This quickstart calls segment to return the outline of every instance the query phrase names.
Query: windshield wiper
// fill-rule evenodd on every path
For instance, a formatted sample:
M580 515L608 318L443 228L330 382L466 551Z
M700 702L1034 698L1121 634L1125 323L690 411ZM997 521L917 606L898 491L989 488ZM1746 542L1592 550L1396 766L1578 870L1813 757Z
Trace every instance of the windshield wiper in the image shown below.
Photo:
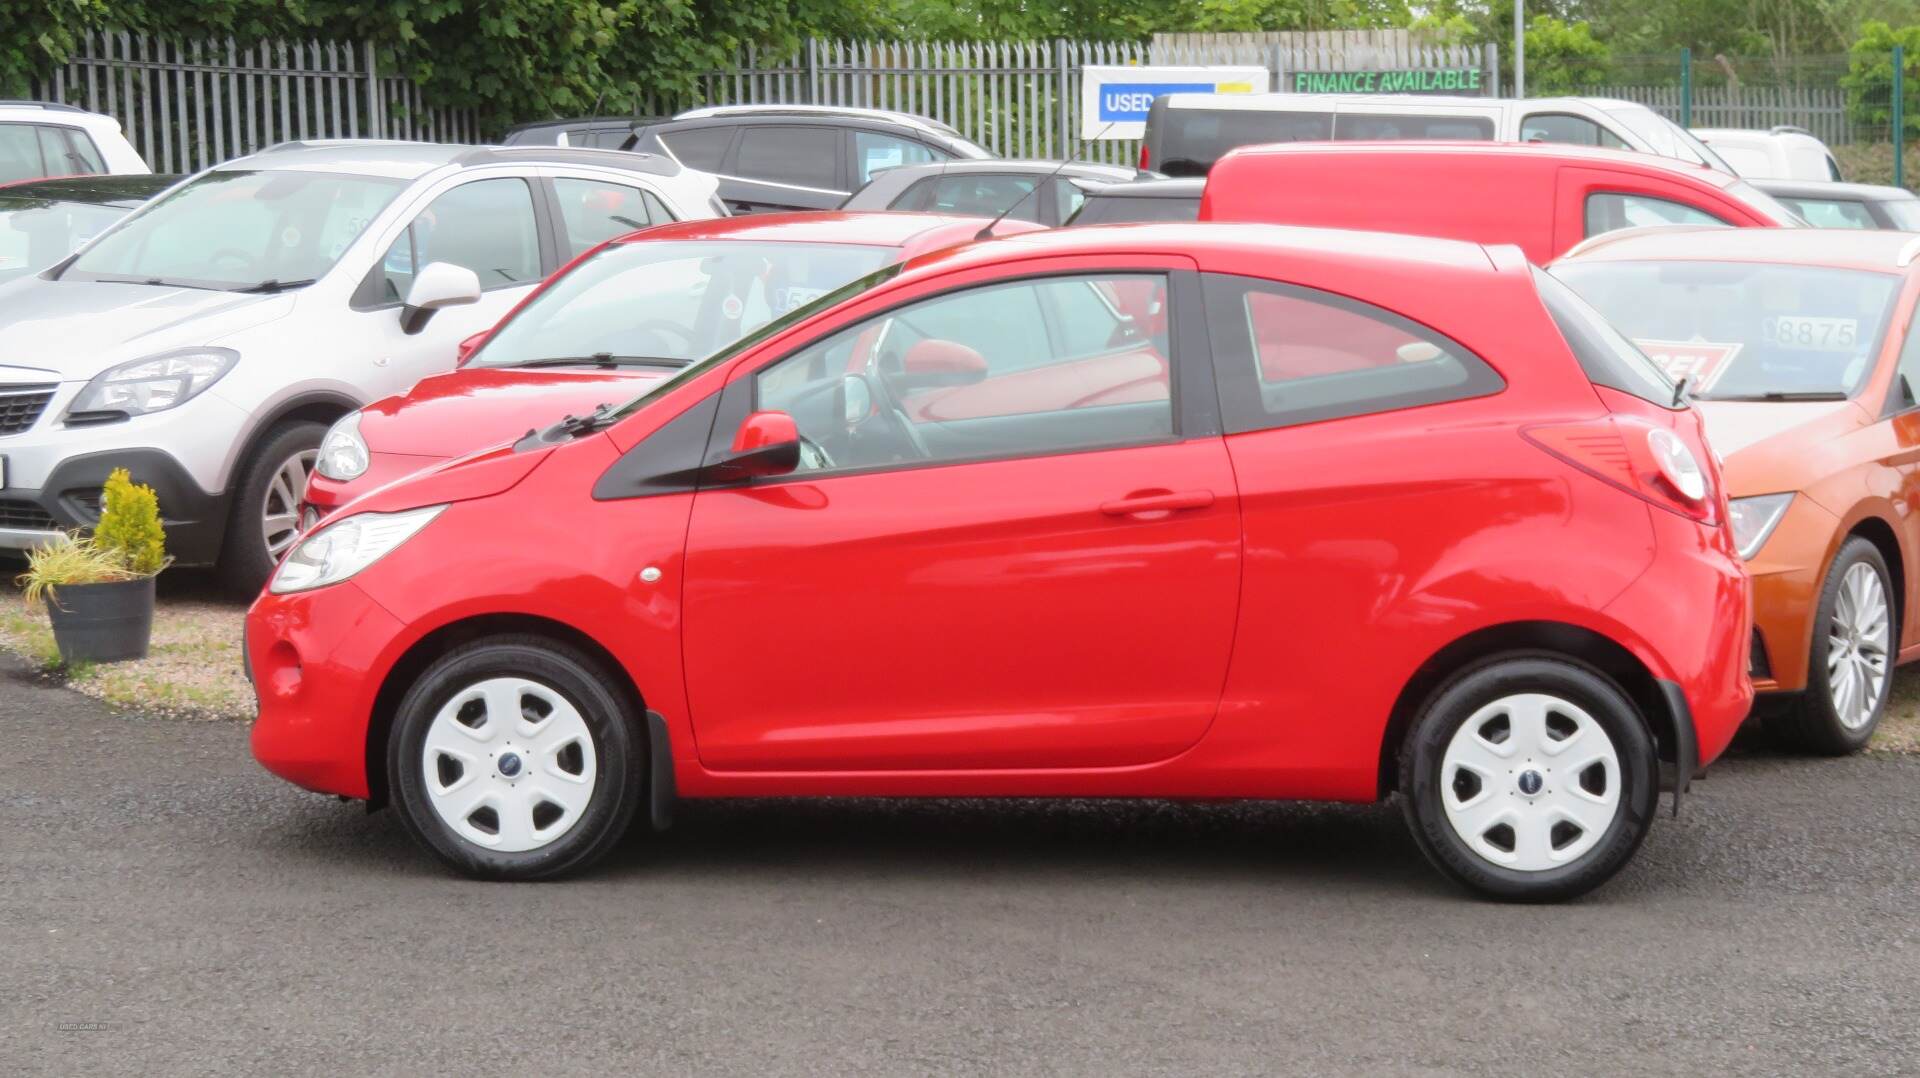
M1774 402L1796 402L1841 401L1849 399L1847 393L1835 391L1770 391L1757 394L1733 395L1702 397L1694 397L1699 400L1749 402L1757 401Z
M589 365L604 368L613 368L621 366L653 366L675 368L687 366L691 360L669 357L620 356L606 352L599 352L587 356L555 357L536 359L508 365L513 367L528 368L556 367Z
M520 439L513 444L516 451L524 451L542 446L564 442L583 434L591 432L608 423L617 410L617 406L609 402L603 402L595 407L593 411L585 416L565 415L562 419L546 428L538 430L531 429Z
M234 293L245 294L271 294L306 287L315 283L316 279L285 280L271 279L253 285L231 289Z
M159 277L116 277L99 276L88 279L85 283L136 284L150 286L183 288L199 290L220 290L209 285L183 281L171 280Z

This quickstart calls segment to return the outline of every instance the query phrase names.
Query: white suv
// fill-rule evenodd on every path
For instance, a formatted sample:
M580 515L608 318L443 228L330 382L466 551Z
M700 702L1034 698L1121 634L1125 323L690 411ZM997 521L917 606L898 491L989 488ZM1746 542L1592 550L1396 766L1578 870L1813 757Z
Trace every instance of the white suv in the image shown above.
M124 467L157 490L173 556L182 564L217 564L235 587L255 591L297 534L297 503L327 425L370 401L400 392L425 375L453 367L459 341L491 326L548 272L600 240L663 220L716 217L715 179L656 156L559 147L501 148L351 141L283 145L206 170L156 199L44 273L0 286L0 547L28 548L97 520L98 489L110 469Z
M145 174L151 170L123 134L119 122L112 117L86 111L70 105L49 102L0 100L0 185L49 177L103 174Z

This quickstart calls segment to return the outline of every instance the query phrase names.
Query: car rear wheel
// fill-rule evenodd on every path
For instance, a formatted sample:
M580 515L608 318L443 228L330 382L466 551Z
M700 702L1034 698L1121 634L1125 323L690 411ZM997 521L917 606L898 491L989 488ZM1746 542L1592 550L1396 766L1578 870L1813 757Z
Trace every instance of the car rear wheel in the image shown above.
M229 586L245 596L258 593L299 534L298 509L326 427L314 422L298 421L281 424L269 433L241 472L220 557L221 574Z
M1582 665L1556 657L1514 656L1477 666L1456 677L1431 698L1411 726L1400 757L1403 809L1418 846L1443 873L1465 886L1497 898L1527 901L1558 900L1582 894L1611 878L1631 857L1649 831L1657 800L1658 760L1654 743L1633 703L1609 679Z
M1890 694L1893 657L1897 654L1898 638L1891 575L1877 546L1856 536L1844 543L1829 569L1817 605L1807 688L1797 701L1767 715L1766 727L1776 739L1797 750L1833 755L1856 752L1867 744L1885 711Z
M502 637L467 645L435 661L408 691L397 712L387 755L389 786L405 827L414 838L451 867L476 878L511 880L552 878L584 867L608 853L627 830L644 789L643 748L634 732L639 728L619 690L595 662L573 648L537 637Z

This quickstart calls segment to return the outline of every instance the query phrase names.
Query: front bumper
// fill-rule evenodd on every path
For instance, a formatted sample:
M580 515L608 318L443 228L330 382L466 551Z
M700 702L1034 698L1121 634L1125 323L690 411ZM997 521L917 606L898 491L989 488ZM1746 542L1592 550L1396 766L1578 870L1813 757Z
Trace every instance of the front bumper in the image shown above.
M1796 497L1778 526L1747 567L1752 576L1755 626L1759 644L1753 650L1765 655L1768 670L1755 672L1755 689L1763 694L1799 692L1806 687L1813 628L1827 556L1834 543L1840 520L1805 496Z
M167 548L177 563L187 565L210 564L218 559L231 497L227 492L210 493L202 489L177 459L162 450L142 448L100 452L61 460L37 490L10 485L0 491L0 549L26 550L38 547L72 530L89 528L98 522L101 487L115 468L126 468L134 481L154 488L166 530Z
M272 773L310 790L362 799L369 797L367 737L375 699L388 657L403 633L404 625L349 581L312 591L287 595L262 594L247 614L244 644L259 711L251 733L251 749L256 759Z

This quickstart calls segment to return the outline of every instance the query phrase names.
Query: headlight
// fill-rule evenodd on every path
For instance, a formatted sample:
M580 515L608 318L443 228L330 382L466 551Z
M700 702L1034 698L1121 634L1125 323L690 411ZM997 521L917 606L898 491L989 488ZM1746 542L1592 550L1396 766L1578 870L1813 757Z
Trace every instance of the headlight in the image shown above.
M328 430L319 448L316 469L319 474L331 480L348 481L358 478L367 471L369 464L368 448L359 431L360 412L352 412L341 418Z
M393 550L430 523L446 506L440 505L394 513L359 513L323 528L299 542L278 568L268 587L272 594L283 594L313 589L347 580Z
M1730 523L1739 555L1744 560L1751 560L1764 545L1767 539L1783 517L1794 496L1792 492L1732 499L1729 504Z
M173 408L199 394L230 370L239 356L235 351L219 348L200 348L152 356L118 365L96 376L75 398L68 409L68 418L103 418L140 415Z

